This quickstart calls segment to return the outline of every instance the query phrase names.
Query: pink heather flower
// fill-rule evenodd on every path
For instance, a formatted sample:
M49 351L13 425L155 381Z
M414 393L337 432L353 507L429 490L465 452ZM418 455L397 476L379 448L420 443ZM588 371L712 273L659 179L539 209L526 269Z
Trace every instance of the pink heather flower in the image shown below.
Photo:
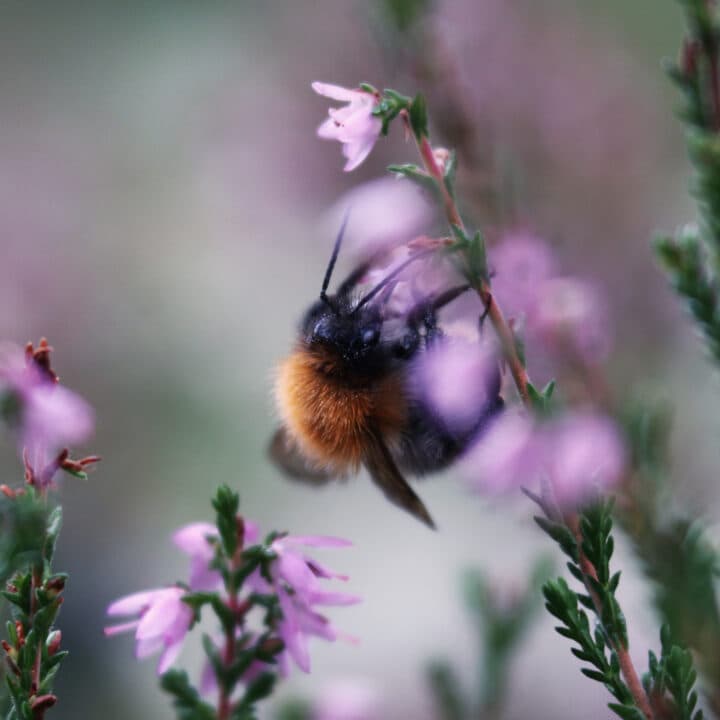
M540 284L555 274L556 264L554 256L549 246L543 241L530 233L516 232L506 236L500 244L489 251L489 263L492 274L492 290L504 312L512 318L526 314L536 305Z
M121 598L110 605L106 611L110 617L138 615L138 619L105 628L106 637L135 629L136 655L140 660L161 651L157 668L158 675L164 674L176 660L181 650L183 641L192 623L193 613L190 607L182 601L186 591L178 586L135 593Z
M334 683L323 692L315 704L312 716L313 720L375 720L382 717L379 694L373 686L366 682L358 680L344 680Z
M495 398L490 396L493 390L492 375L497 372L497 358L491 343L469 342L464 340L447 338L442 342L436 342L420 358L413 374L413 384L426 404L432 408L450 430L460 433L471 431L478 418L478 408L484 407Z
M174 533L172 537L173 543L182 551L190 557L190 572L189 585L194 590L216 590L222 583L222 579L218 571L210 567L215 553L211 540L218 537L218 531L214 525L204 522L197 522L183 526ZM258 527L254 522L245 520L245 545L256 543L259 537Z
M286 651L298 667L305 672L310 672L310 659L307 641L310 636L320 637L333 642L340 636L328 619L315 610L315 606L342 606L354 604L360 601L359 597L341 592L324 590L319 581L323 579L333 579L348 580L347 576L336 573L318 562L305 556L298 548L303 547L346 547L352 544L343 539L323 536L296 536L288 535L275 540L271 547L277 554L277 558L270 568L283 616L278 627L278 632L285 645Z
M624 445L619 431L609 418L593 412L571 412L556 419L534 422L525 415L508 412L496 419L462 461L462 470L472 486L480 491L498 493L511 491L524 487L532 488L542 481L549 482L557 502L563 507L574 507L591 498L593 494L611 489L621 478L625 460Z
M557 277L545 281L538 286L537 302L529 313L528 324L528 331L536 335L547 345L569 350L577 354L582 360L597 362L605 358L610 350L610 332L607 314L599 293L595 287L588 283L578 279L566 277Z
M20 445L30 451L31 457L39 451L51 457L66 447L83 443L91 436L94 429L94 414L92 408L77 394L53 382L32 365L26 365L23 352L18 347L10 350L5 349L0 355L0 394L8 393L15 397L19 408L16 428Z
M344 170L348 172L359 166L369 154L378 138L382 127L381 120L372 114L377 102L376 97L371 93L356 89L347 89L339 86L317 82L312 82L312 90L323 96L349 104L341 108L329 108L329 118L320 125L317 131L318 136L324 139L338 140L343 146L343 154L347 160Z

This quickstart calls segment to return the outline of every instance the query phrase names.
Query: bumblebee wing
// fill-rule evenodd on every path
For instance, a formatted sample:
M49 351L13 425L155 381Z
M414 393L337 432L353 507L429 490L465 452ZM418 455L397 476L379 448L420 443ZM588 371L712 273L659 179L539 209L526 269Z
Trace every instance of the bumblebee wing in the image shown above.
M432 529L435 529L435 525L428 511L422 501L409 485L398 469L381 435L375 430L370 430L366 451L364 457L364 463L376 485L381 489L388 500L395 505L405 510Z
M274 434L268 448L268 454L272 461L290 478L315 485L324 485L335 477L326 470L318 467L309 462L282 426Z

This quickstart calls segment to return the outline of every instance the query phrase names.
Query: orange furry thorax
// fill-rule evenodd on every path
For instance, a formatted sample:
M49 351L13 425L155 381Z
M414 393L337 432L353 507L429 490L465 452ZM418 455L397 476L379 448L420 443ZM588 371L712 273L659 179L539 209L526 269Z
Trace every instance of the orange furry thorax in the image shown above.
M391 439L401 431L405 417L405 400L401 378L395 373L369 380L342 373L341 360L325 352L319 352L300 346L279 365L275 386L276 404L282 420L290 436L307 458L321 467L327 467L340 474L356 470L361 462L368 432L371 427Z

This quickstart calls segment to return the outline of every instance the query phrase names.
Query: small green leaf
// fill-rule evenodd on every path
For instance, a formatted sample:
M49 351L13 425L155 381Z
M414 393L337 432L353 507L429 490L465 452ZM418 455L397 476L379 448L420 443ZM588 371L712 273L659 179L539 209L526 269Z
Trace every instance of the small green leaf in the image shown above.
M276 673L268 672L264 672L254 679L248 686L242 701L246 705L251 705L267 697L272 693L277 677Z
M419 142L423 138L429 137L427 107L426 101L423 93L418 93L413 99L410 105L409 110L410 123L413 131Z
M435 180L423 170L414 164L404 164L400 165L394 164L387 167L388 171L405 178L413 182L422 188L434 192L438 192L437 184Z

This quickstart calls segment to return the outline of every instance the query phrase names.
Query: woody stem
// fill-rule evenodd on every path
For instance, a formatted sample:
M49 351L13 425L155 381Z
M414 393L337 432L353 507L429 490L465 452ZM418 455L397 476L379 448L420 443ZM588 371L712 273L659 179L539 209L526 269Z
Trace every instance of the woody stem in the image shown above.
M481 278L479 284L474 288L485 306L487 314L500 342L504 358L509 368L520 397L526 406L530 407L530 398L528 389L529 379L527 371L518 354L514 336L512 331L500 307L495 300L488 282ZM464 230L465 227L454 199L448 190L443 174L436 161L432 147L427 137L423 136L416 142L426 171L435 181L441 194L446 218L450 224Z

